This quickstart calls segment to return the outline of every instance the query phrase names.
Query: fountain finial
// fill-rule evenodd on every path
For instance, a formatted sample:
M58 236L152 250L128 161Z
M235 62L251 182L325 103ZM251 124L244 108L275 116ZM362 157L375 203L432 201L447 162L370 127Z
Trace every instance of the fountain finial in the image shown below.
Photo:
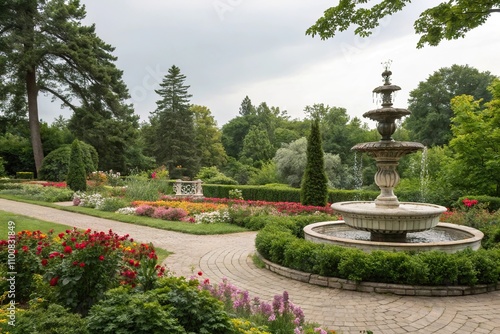
M385 62L381 62L384 67L384 73L383 71L382 76L384 79L384 85L391 85L390 78L390 77L392 74L391 70L390 72L390 67L392 63L392 60L390 59Z

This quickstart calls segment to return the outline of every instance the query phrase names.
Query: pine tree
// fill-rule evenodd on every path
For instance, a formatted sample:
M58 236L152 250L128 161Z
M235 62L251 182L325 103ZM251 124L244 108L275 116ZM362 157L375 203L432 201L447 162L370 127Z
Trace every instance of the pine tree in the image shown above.
M180 69L174 65L170 69L160 85L160 89L155 92L162 98L156 102L157 108L150 117L151 128L150 135L146 138L150 153L155 157L158 164L167 166L171 176L176 175L175 169L179 167L185 170L184 174L191 177L195 175L199 168L199 157L197 154L193 112L190 108L190 95L188 91L189 86L184 84L186 76L180 73Z
M307 144L307 159L306 168L302 179L301 190L301 203L304 205L325 206L327 203L328 194L327 185L328 180L327 179L324 166L324 161L321 136L319 128L319 119L314 119L311 124L311 130Z
M68 173L66 181L69 188L74 191L86 191L86 175L85 166L83 162L83 154L78 140L74 140L71 146L71 152Z
M30 132L36 170L39 171L44 157L42 146L38 109L38 93L49 94L74 112L74 121L70 125L80 139L80 134L86 134L85 140L97 148L102 162L106 161L109 152L115 153L113 160L120 156L135 134L132 129L137 127L137 118L130 107L123 103L129 96L126 87L121 78L123 73L113 64L116 59L111 53L115 50L95 35L95 26L86 26L81 23L86 17L85 7L77 0L28 0L24 1L1 1L0 6L0 108L6 115L16 115L22 119L28 114Z

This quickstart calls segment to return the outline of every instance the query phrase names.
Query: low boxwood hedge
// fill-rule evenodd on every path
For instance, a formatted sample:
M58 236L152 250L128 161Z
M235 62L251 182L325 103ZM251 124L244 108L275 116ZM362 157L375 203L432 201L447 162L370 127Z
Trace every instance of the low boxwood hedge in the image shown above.
M301 217L289 217L285 220L274 221L273 217L257 235L256 240L256 249L264 258L275 263L289 268L324 276L336 277L361 282L361 281L416 285L452 285L473 286L479 284L497 283L500 279L500 247L476 251L466 250L451 254L438 251L434 251L415 253L379 251L367 253L357 249L325 244L314 243L303 239L303 227L309 223Z

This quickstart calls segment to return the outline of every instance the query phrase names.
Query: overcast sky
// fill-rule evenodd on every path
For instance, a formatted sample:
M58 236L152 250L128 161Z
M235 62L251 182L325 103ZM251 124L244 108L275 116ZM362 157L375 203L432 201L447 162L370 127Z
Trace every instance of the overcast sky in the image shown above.
M381 83L382 62L392 59L393 83L402 87L396 98L395 107L406 107L409 92L436 70L456 64L470 66L499 76L500 28L500 14L493 14L486 24L472 31L463 39L443 42L437 47L415 48L418 39L413 30L413 23L421 11L437 2L429 0L422 0L408 6L405 11L385 20L379 29L369 38L361 39L349 31L325 41L305 35L306 29L316 21L328 7L335 5L338 1L274 0L81 0L87 11L86 24L95 23L98 36L116 48L114 55L118 57L117 65L124 73L123 78L129 89L136 112L143 120L147 120L150 112L155 110L158 96L154 91L172 65L176 65L186 77L192 103L207 106L220 126L238 115L239 105L247 94L255 106L263 102L287 111L292 118L304 118L304 106L320 103L346 108L351 117L361 117L364 112L376 108L372 98L372 90ZM57 103L50 105L43 103L40 112L41 119L51 122L59 113L69 118L68 111L61 111Z

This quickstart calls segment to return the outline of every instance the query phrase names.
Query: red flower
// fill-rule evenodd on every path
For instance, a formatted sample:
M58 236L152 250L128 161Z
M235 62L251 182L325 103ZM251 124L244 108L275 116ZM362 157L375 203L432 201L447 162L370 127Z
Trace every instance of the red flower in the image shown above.
M203 274L200 270L198 273L199 276L202 276Z
M62 239L64 237L64 233L60 233L59 232L58 237Z
M207 285L210 284L210 281L207 277L203 282L203 284Z
M78 261L74 261L73 264L75 266L76 266L80 263Z
M104 261L105 257L102 255L100 255L99 258L100 261Z
M82 268L86 265L84 264L86 263L82 262L78 265Z
M66 253L71 254L72 252L73 251L71 246L66 246L64 249L64 253Z
M46 259L42 259L41 261L41 265L44 266L46 266L48 264L48 260Z
M59 278L60 277L54 277L50 280L49 284L52 286L53 286L57 285Z
M23 247L22 245L22 249L24 252L28 252L29 251L29 247L25 245Z

